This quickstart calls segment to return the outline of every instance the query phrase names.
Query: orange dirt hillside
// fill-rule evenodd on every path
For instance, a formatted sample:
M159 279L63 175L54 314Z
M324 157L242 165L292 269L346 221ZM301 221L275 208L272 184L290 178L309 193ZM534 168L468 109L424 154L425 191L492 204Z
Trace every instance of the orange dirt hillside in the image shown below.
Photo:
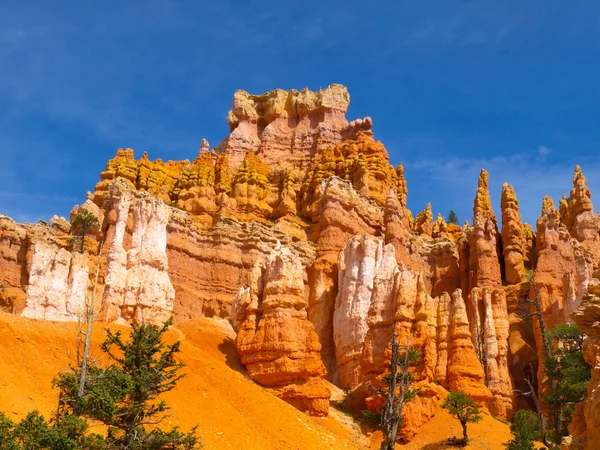
M169 340L183 340L181 358L187 365L185 378L165 398L172 407L174 416L170 423L188 429L196 424L206 449L364 449L364 444L332 419L313 419L264 390L243 375L233 342L234 335L228 323L221 320L199 319L180 324L169 332ZM51 388L51 381L58 371L66 369L69 363L68 348L72 351L77 328L76 323L61 323L28 319L0 313L0 409L16 421L33 409L39 409L47 418L56 405L57 391ZM96 324L93 341L96 348L103 338L104 324ZM112 329L128 329L112 325Z

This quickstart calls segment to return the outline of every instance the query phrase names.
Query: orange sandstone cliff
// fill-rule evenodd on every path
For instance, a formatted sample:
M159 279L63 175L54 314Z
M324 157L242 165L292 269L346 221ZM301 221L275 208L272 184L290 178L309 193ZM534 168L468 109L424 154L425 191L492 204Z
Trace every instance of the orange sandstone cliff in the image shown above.
M419 349L422 358L412 369L421 391L405 412L404 440L413 439L419 428L439 412L439 405L449 389L461 389L500 418L510 419L516 409L528 403L512 394L537 372L538 392L543 392L543 348L537 319L526 317L536 292L547 327L571 320L592 301L588 291L600 266L600 218L595 214L585 176L577 166L570 195L556 209L551 199L546 197L535 230L522 222L516 190L504 183L500 200L502 226L500 230L489 192L488 173L483 169L474 188L473 221L461 227L447 222L428 205L415 218L407 206L408 188L403 165L391 166L385 145L374 138L372 119L346 120L350 97L346 87L334 84L317 92L276 90L258 96L236 90L228 119L230 134L214 149L203 139L198 153L183 161L151 160L146 152L137 160L132 149L119 149L82 205L72 209L71 221L82 207L98 217L100 228L85 238L83 254L73 248L70 222L55 216L49 223L21 224L0 215L0 308L7 312L41 320L78 321L90 296L96 291L96 320L107 322L161 322L173 315L177 324L203 317L228 319L236 331L236 352L249 377L269 392L311 415L327 416L332 384L363 394L362 407L376 409L380 399L367 393L366 383L378 383L385 370L389 341L394 331L402 343ZM580 325L594 340L593 327ZM588 423L587 436L593 436L595 425ZM593 344L588 344L586 357L592 358Z

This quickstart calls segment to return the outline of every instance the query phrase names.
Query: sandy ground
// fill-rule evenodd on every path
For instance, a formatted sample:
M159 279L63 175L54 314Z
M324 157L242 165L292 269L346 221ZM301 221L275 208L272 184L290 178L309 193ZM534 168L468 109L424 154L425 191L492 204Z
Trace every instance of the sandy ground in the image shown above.
M186 363L186 376L173 391L164 396L173 410L170 425L178 425L185 430L197 424L205 449L362 449L379 447L379 433L368 433L347 415L333 409L328 419L310 418L267 392L247 378L244 374L233 344L234 334L228 323L222 320L198 319L178 324L169 331L168 340L182 340L182 361ZM73 323L59 323L27 319L0 312L0 409L16 420L33 409L39 409L47 418L56 406L58 392L51 387L51 379L61 370L65 370L70 362L69 353L73 353L77 325ZM397 445L397 449L444 449L447 437L460 434L460 423L441 410L435 418L423 427L414 441L406 445ZM509 427L486 414L483 421L469 426L473 449L502 449L510 438ZM94 354L100 356L97 346L104 338L104 325L96 324L93 338ZM111 328L127 330L127 327L111 326Z

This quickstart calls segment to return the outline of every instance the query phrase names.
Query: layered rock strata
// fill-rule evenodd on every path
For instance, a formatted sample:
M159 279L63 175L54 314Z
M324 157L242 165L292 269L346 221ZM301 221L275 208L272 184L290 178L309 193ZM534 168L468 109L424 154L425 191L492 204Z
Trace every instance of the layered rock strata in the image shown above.
M327 416L328 412L330 392L323 380L326 371L320 356L321 346L313 326L308 319L305 280L305 272L300 259L287 248L278 244L264 261L257 263L254 268L250 287L241 290L233 301L231 314L232 322L237 331L236 346L242 363L254 381L269 388L279 397L311 415Z
M385 370L388 341L394 330L402 343L416 346L423 356L412 369L422 393L407 408L405 438L434 414L447 389L463 389L497 415L509 418L517 402L512 396L512 384L524 391L523 380L534 372L543 373L543 349L536 318L525 318L536 290L547 327L566 322L579 307L600 265L600 219L594 214L590 190L580 168L576 168L570 197L561 200L559 212L547 198L535 234L530 225L522 224L515 190L505 183L500 201L503 227L500 234L488 189L488 173L482 169L478 182L472 225L449 224L429 206L414 219L407 207L407 186L403 165L391 166L385 146L374 138L370 117L349 122L345 116L350 96L343 86L333 85L318 92L277 90L258 96L236 91L229 119L231 133L215 150L203 139L197 157L182 161L151 160L146 152L136 160L132 149L119 149L85 202L71 211L71 221L82 208L92 213L102 225L85 238L83 255L70 251L71 223L57 216L48 224L20 225L0 215L0 309L36 317L75 321L90 290L98 262L101 320L160 321L173 314L177 322L200 316L228 317L235 302L233 324L240 330L239 347L250 374L282 398L313 414L325 414L327 397L322 380L325 366L328 379L343 387L359 388L366 380L376 384Z
M582 332L587 335L583 345L584 360L592 367L592 376L588 386L587 396L583 403L577 405L573 421L569 427L569 432L574 436L574 441L565 448L589 450L595 449L600 441L600 334L600 284L590 285L590 292L584 295L580 306L571 316Z
M102 299L101 316L103 320L111 322L121 318L139 323L163 323L172 316L175 291L168 275L168 261L166 252L167 240L167 227L170 211L163 201L147 193L130 190L126 183L116 182L111 184L105 199L104 209L107 213L105 228L111 226L114 230L108 247L104 293ZM125 242L126 230L131 209L131 237Z

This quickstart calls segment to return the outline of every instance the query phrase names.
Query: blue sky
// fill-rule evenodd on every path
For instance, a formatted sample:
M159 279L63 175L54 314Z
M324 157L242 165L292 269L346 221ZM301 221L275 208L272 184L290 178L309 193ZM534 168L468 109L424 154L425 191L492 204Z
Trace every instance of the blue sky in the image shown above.
M352 100L347 119L372 116L375 136L384 142L393 163L405 162L410 207L415 214L430 201L436 213L455 209L461 220L470 219L478 172L483 166L489 171L493 205L499 215L500 188L504 180L514 184L526 220L535 224L544 194L559 198L570 189L574 164L580 164L593 192L600 194L600 162L597 156L600 142L600 5L593 1L491 1L481 0L404 2L352 1L127 1L1 2L0 17L0 211L20 221L48 220L55 213L66 216L74 203L81 203L118 147L133 147L139 157L146 149L152 159L194 159L203 136L215 147L228 132L226 118L234 90L241 88L257 94L275 88L321 88L337 81L348 86Z

